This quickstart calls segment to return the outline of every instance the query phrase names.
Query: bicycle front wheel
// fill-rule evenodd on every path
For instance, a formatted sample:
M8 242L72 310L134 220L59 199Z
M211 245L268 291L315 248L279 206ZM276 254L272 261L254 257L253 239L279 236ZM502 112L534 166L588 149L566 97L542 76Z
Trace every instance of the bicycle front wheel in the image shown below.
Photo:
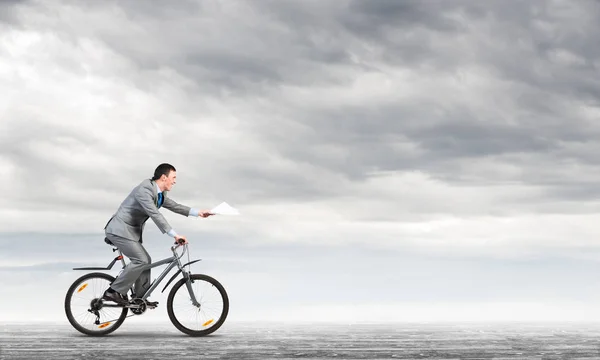
M168 315L171 321L176 328L186 334L193 336L204 336L212 333L218 329L224 322L228 314L229 306L229 301L228 296L223 286L216 280L209 276L201 274L190 274L191 282L190 287L198 304L194 304L188 290L187 282L185 278L181 279L173 285L168 297L167 304Z
M82 276L73 283L67 292L65 299L65 310L68 320L75 329L87 335L98 336L106 335L116 330L124 321L127 315L128 308L118 307L109 307L104 305L101 299L104 292L115 279L113 276L105 273L90 273Z

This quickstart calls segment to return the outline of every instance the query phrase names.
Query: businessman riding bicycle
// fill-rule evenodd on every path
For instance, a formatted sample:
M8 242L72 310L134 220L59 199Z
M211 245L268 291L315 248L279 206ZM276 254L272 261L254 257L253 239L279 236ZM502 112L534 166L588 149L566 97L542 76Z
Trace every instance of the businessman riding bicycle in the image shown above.
M142 234L146 221L151 218L163 234L165 233L172 237L180 244L187 244L186 236L178 235L159 211L161 206L184 216L195 216L205 218L214 214L206 210L199 210L178 203L166 195L176 182L176 170L171 164L163 163L156 167L153 178L144 180L131 191L105 226L105 235L130 261L121 273L103 294L102 300L111 301L124 306L128 304L127 291L134 285L134 297L143 295L150 286L151 270L145 266L151 263L151 258L142 244ZM147 301L148 307L156 307L159 302Z

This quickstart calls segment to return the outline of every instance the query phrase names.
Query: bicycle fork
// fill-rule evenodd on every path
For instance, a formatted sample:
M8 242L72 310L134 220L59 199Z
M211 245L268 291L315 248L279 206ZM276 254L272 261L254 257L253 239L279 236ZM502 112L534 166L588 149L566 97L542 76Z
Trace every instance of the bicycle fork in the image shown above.
M192 303L195 307L200 308L200 303L198 303L191 285L192 285L193 281L191 278L190 273L186 271L182 271L184 279L186 280L186 287L189 293Z

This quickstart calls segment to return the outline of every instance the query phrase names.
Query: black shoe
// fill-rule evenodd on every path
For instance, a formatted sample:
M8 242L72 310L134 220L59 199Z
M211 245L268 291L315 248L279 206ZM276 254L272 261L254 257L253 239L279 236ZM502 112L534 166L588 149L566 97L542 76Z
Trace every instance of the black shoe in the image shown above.
M117 292L112 292L106 291L103 295L102 300L107 301L111 301L116 303L119 305L125 306L129 304L129 302L125 299Z

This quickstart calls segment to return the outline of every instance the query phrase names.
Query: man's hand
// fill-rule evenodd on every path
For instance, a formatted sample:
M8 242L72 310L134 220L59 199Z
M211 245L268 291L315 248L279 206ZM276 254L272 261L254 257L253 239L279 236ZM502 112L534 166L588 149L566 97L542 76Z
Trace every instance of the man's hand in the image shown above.
M181 245L183 245L188 244L186 237L181 235L176 235L175 238L176 242Z
M203 210L198 212L198 217L201 217L205 218L212 215L216 215L213 213L212 213L208 210Z

